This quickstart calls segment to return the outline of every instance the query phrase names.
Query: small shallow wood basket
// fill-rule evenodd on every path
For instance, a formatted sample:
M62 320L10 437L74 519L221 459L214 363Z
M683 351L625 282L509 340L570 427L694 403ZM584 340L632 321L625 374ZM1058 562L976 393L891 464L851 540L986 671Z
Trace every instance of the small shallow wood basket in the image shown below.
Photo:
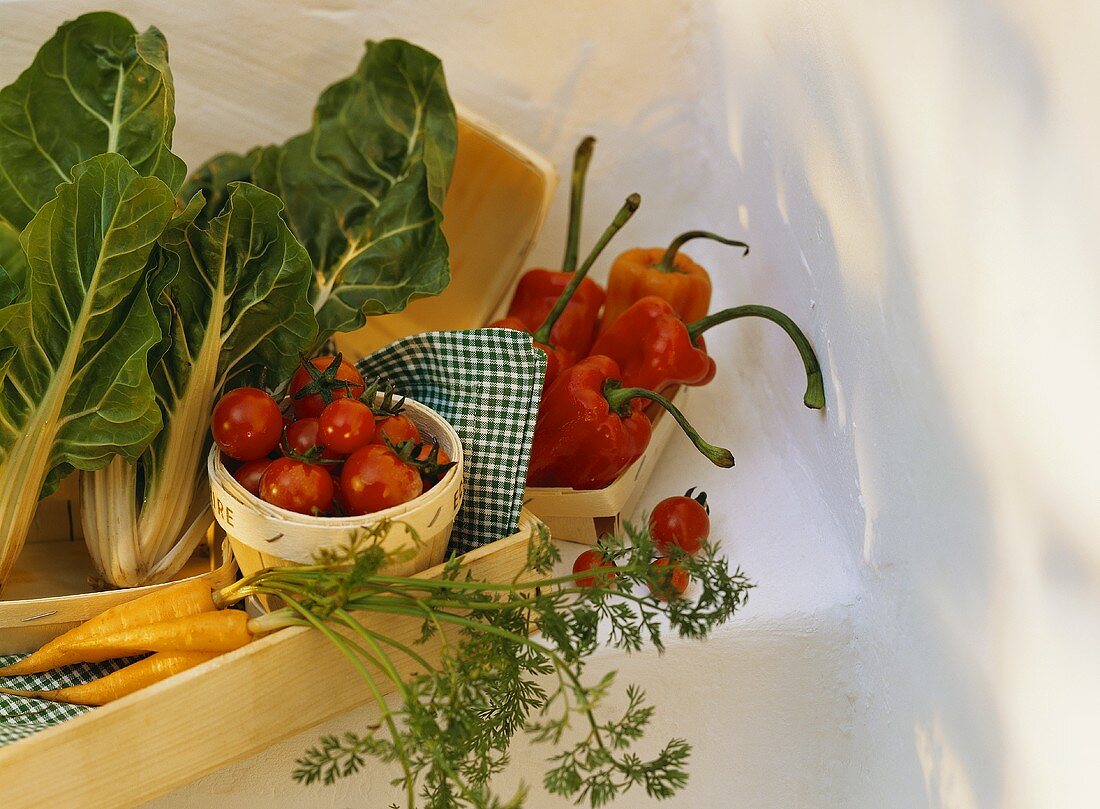
M319 549L346 546L364 529L389 518L394 523L383 542L387 550L395 551L405 546L414 551L412 557L384 568L390 575L405 576L422 571L444 560L456 515L462 503L464 459L459 436L444 418L425 405L405 399L404 412L426 438L434 438L455 463L438 484L410 502L368 515L345 517L314 517L285 510L264 501L245 490L222 464L218 450L213 448L207 461L215 519L227 534L242 573L246 576L263 568L312 563Z
M633 511L670 437L680 431L676 421L663 410L658 408L654 412L652 437L646 451L612 483L602 489L592 490L579 490L555 487L527 487L523 504L548 527L555 538L592 545L604 534L617 534L620 530L622 521ZM681 386L670 394L670 399L682 409L688 396L688 388Z

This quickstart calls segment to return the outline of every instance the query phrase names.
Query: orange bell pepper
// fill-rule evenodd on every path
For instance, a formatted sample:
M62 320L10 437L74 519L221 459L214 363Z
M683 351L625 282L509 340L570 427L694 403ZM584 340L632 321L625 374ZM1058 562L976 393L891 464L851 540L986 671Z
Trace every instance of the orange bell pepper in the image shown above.
M639 299L648 296L657 296L669 302L682 320L686 322L697 321L708 313L711 295L711 283L707 270L678 250L688 241L698 238L706 238L725 244L744 248L744 255L749 254L748 244L703 231L689 231L676 237L667 248L635 248L622 253L612 265L607 286L607 293L600 333L606 330L614 320Z

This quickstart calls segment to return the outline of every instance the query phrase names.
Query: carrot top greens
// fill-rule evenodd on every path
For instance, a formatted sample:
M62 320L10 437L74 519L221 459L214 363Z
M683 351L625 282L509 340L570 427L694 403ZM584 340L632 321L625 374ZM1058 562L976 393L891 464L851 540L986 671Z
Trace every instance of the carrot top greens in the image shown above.
M635 786L655 798L669 798L686 784L690 744L674 737L649 760L632 751L655 713L640 689L628 685L626 710L607 717L604 704L614 685L614 672L591 680L585 674L586 661L602 642L632 653L650 644L663 653L665 631L686 638L704 638L745 603L752 584L709 544L696 557L673 551L672 562L689 571L696 597L659 600L643 589L661 590L651 563L656 550L648 532L626 525L625 539L604 538L601 549L616 565L612 576L589 587L577 587L576 580L586 574L551 575L560 555L545 531L532 531L525 566L510 583L475 581L456 557L438 581L378 575L382 566L395 560L379 543L391 526L381 524L363 534L352 546L327 555L314 566L268 569L246 578L221 593L228 602L253 594L280 596L288 606L257 621L257 629L289 623L313 626L326 635L357 668L376 697L383 715L380 727L323 738L300 759L293 778L303 783L330 782L357 773L369 757L401 766L393 784L404 792L406 806L451 807L521 807L528 791L525 785L506 801L493 793L491 780L506 767L511 739L521 731L551 748L543 785L549 792L599 807ZM363 625L355 614L362 612L414 617L423 621L420 642L442 635L439 663L429 663L420 651ZM402 680L394 663L403 655L415 660L419 674ZM391 680L401 701L392 709L380 698L382 681Z

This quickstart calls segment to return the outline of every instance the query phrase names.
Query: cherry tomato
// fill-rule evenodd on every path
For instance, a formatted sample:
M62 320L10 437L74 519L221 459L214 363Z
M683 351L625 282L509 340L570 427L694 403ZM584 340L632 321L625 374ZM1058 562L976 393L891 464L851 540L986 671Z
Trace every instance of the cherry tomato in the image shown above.
M211 421L211 431L215 442L225 454L237 460L249 461L264 457L278 445L282 429L282 416L273 398L265 392L256 388L242 387L230 391L221 397L214 409Z
M271 462L261 479L260 495L264 500L276 506L299 513L316 515L324 513L330 508L333 498L333 479L324 467L291 458L281 458Z
M604 557L602 553L594 549L583 551L574 562L572 570L574 574L602 568L615 568L614 563ZM609 586L614 580L615 572L607 572L595 576L583 577L575 579L576 586L584 588L592 587L597 584L597 578L602 586Z
M374 435L375 421L373 413L367 405L357 400L346 398L340 398L326 406L319 419L319 436L324 445L334 451L346 455L370 443Z
M393 416L386 416L376 421L373 443L385 445L385 439L395 446L406 441L420 442L420 436L418 428L407 416L401 414Z
M310 360L314 374L304 365L300 366L291 379L288 392L296 418L319 417L327 404L337 399L344 398L358 399L363 393L365 389L363 378L353 365L341 359L336 363L337 357L321 356ZM298 396L304 388L308 388L304 396Z
M696 553L709 535L710 529L709 515L705 505L705 494L700 494L698 500L686 495L670 497L663 500L654 508L649 521L651 536L661 552L666 553L675 545L688 553Z
M681 566L673 563L666 557L662 557L655 560L652 564L649 579L649 589L654 596L663 600L682 595L687 589L690 581L688 572Z
M287 445L295 453L302 455L308 455L318 446L322 447L320 458L328 460L337 460L342 458L343 454L336 452L322 444L319 439L320 427L318 419L310 417L297 420L287 427L285 433Z
M248 491L254 495L259 496L261 478L272 461L266 457L244 463L232 476Z
M344 464L341 474L341 492L349 514L360 515L378 511L405 503L419 496L423 491L423 483L418 471L403 461L384 445L372 444L353 452Z

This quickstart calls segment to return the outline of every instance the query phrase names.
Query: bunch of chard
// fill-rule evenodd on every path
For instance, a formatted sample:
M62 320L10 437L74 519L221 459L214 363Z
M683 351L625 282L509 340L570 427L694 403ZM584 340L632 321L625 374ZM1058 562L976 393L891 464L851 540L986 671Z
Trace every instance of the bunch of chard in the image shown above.
M170 151L176 114L166 41L156 28L140 33L119 15L93 12L61 26L15 83L0 90L0 585L22 548L37 501L73 470L82 470L82 525L94 562L106 584L129 587L168 580L190 556L210 522L205 466L210 408L225 389L246 383L261 366L289 375L300 351L311 352L334 332L360 327L368 315L400 310L413 298L439 292L449 280L447 246L439 225L456 142L454 112L437 58L401 40L370 43L356 71L321 94L310 131L244 156L220 155L184 182L185 164Z

